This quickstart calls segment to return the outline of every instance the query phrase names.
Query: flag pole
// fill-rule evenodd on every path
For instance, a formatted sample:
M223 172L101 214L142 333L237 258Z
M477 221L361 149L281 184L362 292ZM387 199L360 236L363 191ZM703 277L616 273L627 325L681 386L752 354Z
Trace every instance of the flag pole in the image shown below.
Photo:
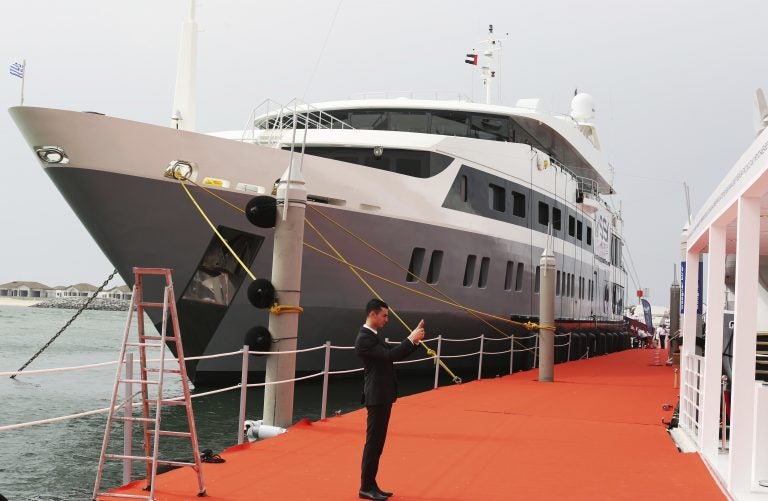
M22 66L22 73L21 92L20 105L23 106L24 104L24 86L26 74L26 61L27 60L23 59Z

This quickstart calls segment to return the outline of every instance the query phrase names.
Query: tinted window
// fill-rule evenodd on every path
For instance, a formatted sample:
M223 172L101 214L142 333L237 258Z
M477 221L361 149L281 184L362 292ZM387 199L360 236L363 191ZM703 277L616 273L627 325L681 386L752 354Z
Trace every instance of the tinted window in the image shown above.
M469 136L474 138L501 141L509 141L509 119L505 117L500 117L476 115L472 115L470 121L470 132Z
M391 111L389 115L389 130L398 131L415 132L424 133L428 132L428 115L422 111L411 111L399 110L397 111Z
M513 281L513 277L514 263L511 261L507 261L506 268L504 290L509 291L511 290Z
M538 202L538 220L541 225L548 226L549 222L549 205L543 202Z
M428 270L427 278L427 282L434 285L438 281L441 269L443 255L443 251L439 250L434 250L432 254Z
M474 276L474 271L476 259L476 255L469 255L467 258L464 277L463 284L465 286L469 286L472 284Z
M306 154L362 165L381 170L391 171L414 177L427 178L443 172L453 160L452 158L441 154L423 151L388 148L384 148L380 156L375 156L372 148L320 147L310 147L305 150Z
M561 230L561 210L557 208L553 207L552 212L552 220L553 228L558 231Z
M450 136L461 136L466 137L468 128L467 126L468 118L468 114L463 112L439 111L433 111L431 117L431 123L430 132L434 134L438 134Z
M586 241L588 245L591 245L592 243L592 231L590 226L588 224L587 226L586 237Z
M505 212L506 209L505 204L506 199L505 195L505 191L503 187L493 184L489 184L489 204L491 209L501 212Z
M408 282L416 282L419 275L420 275L423 263L425 253L425 249L421 248L413 248L412 254L409 265L409 273L407 273L406 280Z
M539 293L540 291L540 266L537 266L535 272L534 293Z
M522 291L523 283L523 279L524 265L522 262L517 264L517 271L515 283L515 291ZM539 273L539 269L537 266L537 274Z
M575 219L573 216L569 216L568 225L568 233L571 237L575 235Z
M349 123L352 127L359 129L382 130L388 130L387 112L383 110L356 110L350 114Z
M525 195L514 191L512 192L513 204L513 215L520 217L525 217L526 212L525 209L526 206L525 201Z
M489 270L489 261L490 261L488 257L483 257L481 260L480 271L478 283L478 288L484 288L487 286L487 282Z

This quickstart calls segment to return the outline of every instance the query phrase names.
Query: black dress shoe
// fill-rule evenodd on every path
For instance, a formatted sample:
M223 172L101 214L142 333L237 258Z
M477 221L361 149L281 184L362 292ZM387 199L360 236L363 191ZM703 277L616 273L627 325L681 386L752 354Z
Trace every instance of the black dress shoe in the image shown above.
M388 499L388 497L382 494L377 490L367 490L369 491L359 490L359 498L364 499L368 499L378 501L383 501Z
M379 494L384 496L388 498L392 496L393 496L393 492L384 491L382 490L378 487L375 488Z

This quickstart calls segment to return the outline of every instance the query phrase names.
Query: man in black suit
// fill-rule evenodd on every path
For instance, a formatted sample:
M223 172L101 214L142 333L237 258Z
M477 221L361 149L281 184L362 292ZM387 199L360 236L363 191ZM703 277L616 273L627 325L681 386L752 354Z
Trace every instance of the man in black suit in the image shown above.
M392 405L397 397L397 384L393 362L402 360L415 351L416 347L425 335L423 321L398 345L391 346L380 336L379 331L388 321L389 308L386 303L378 299L372 299L366 306L366 321L359 331L355 343L355 352L364 362L364 390L361 403L365 404L367 411L367 425L366 440L362 456L360 498L381 501L385 500L393 494L381 490L376 481L380 457L384 447Z

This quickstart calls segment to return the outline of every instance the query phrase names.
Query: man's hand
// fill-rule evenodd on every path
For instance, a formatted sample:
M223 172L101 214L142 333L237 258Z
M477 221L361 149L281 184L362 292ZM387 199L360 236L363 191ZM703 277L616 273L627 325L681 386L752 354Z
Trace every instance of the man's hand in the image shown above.
M414 345L418 345L419 343L425 336L424 320L422 319L419 323L417 327L411 332L408 338Z

